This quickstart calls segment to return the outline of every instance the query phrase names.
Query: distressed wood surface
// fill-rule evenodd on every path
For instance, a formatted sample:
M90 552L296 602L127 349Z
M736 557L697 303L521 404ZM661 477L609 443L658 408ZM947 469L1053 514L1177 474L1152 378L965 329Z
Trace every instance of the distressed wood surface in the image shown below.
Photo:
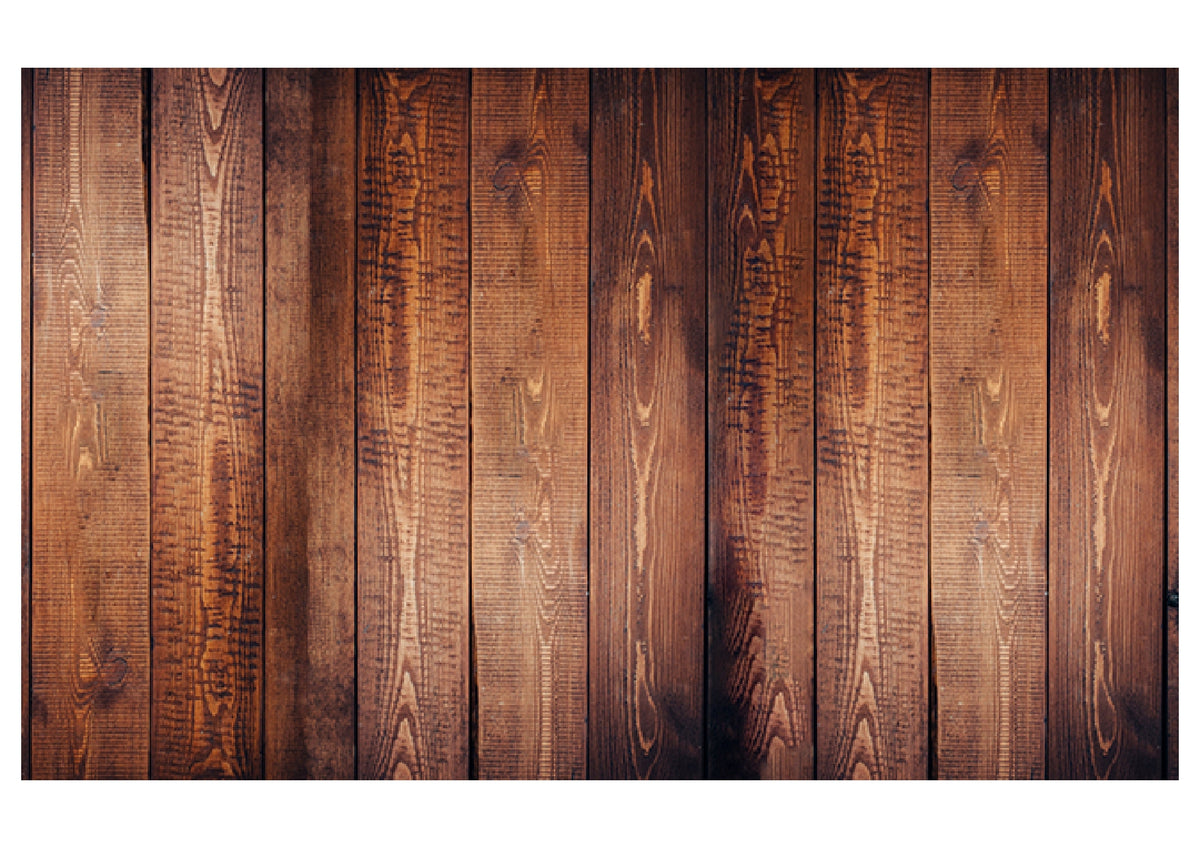
M29 709L30 703L31 535L30 475L31 471L30 431L31 413L31 269L32 197L32 138L34 118L34 69L22 68L21 84L22 133L21 138L22 171L21 176L21 346L22 351L21 370L21 559L21 779L31 778Z
M478 776L510 778L580 778L586 770L587 710L588 122L588 76L585 70L525 71L480 70L473 73L471 130L472 288L471 366L472 382L472 573Z
M815 72L719 71L708 72L709 151L708 298L709 468L708 773L711 777L811 778L814 764L813 567L813 348L816 116Z
M33 265L32 366L37 380L32 413L32 651L31 753L33 778L146 778L149 735L149 532L147 400L147 240L141 142L142 91L139 71L38 71L35 84L37 130L33 137Z
M596 778L690 778L702 775L705 546L705 78L702 71L594 71L592 75L591 280L590 659L589 776Z
M262 621L263 436L262 75L258 70L153 71L151 204L152 216L151 391L153 466L151 490L153 685L151 774L159 778L261 777Z
M1166 95L1167 200L1166 285L1167 361L1167 505L1166 650L1166 731L1165 776L1170 779L1179 778L1179 632L1178 628L1179 556L1179 483L1178 308L1179 304L1178 169L1178 69L1167 69L1165 73Z
M817 776L821 778L924 778L927 772L928 659L927 226L927 72L821 72L817 75L820 104L817 258L817 528Z
M1146 778L1162 776L1165 436L1165 108L1162 71L1055 71L1051 73L1050 327L1049 554L1050 605L1048 778Z
M931 611L936 651L938 778L1041 778L1044 770L1046 634L1046 378L1048 101L1046 71L933 70L931 81L931 290L930 294L931 466Z
M267 778L347 779L355 776L355 419L355 73L351 70L271 70L265 77L266 301L266 445L264 770Z
M370 778L466 778L468 771L469 588L468 235L468 73L441 71L363 71L359 73L358 248L358 775Z

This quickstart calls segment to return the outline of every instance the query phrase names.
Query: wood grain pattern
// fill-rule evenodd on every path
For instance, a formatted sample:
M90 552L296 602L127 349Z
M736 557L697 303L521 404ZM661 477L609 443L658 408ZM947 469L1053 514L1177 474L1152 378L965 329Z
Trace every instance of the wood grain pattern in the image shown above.
M465 71L360 72L359 79L360 116L358 266L358 649L359 777L466 778L468 770L469 561L468 262L468 77Z
M1050 613L1048 777L1147 778L1162 775L1165 366L1165 111L1162 72L1140 71L1054 71L1051 75L1051 143L1050 262L1051 284L1049 547Z
M817 674L817 776L821 778L921 778L927 775L928 556L927 327L927 73L922 71L822 72L817 76L820 104L817 262Z
M1178 667L1179 513L1178 352L1179 258L1178 221L1178 69L1167 69L1165 73L1167 172L1166 316L1167 330L1167 493L1166 660L1167 690L1165 710L1166 730L1165 775L1168 779L1179 779L1179 671Z
M931 466L931 611L936 652L938 778L1041 778L1044 770L1046 634L1046 378L1048 101L1046 71L933 70L931 80L931 290L930 294Z
M262 75L258 70L154 71L153 76L152 155L152 339L151 390L153 465L151 496L153 659L152 777L261 777L263 444Z
M32 199L32 139L34 116L34 70L23 67L21 81L22 134L21 139L22 173L21 178L21 347L22 351L21 440L21 752L21 776L23 780L31 778L30 745L30 667L31 575L31 513L30 490L31 456L30 450L31 394L31 267Z
M816 117L815 72L719 71L708 72L709 169L708 282L709 479L708 772L711 777L812 778L814 765L813 566L813 349Z
M617 71L592 73L591 335L590 610L589 776L596 778L699 777L702 771L705 532L705 79L702 71Z
M471 130L472 290L472 582L478 727L476 755L478 776L510 778L581 778L586 768L587 672L588 120L588 74L584 70L522 71L486 70L473 73Z
M33 293L32 364L37 381L32 413L32 677L31 732L33 778L146 778L149 729L148 535L147 332L148 265L141 136L142 102L141 77L138 71L39 71L35 82L37 130L33 138Z
M264 768L267 778L353 779L355 772L355 404L355 74L349 70L271 70L266 71L266 367L265 686Z

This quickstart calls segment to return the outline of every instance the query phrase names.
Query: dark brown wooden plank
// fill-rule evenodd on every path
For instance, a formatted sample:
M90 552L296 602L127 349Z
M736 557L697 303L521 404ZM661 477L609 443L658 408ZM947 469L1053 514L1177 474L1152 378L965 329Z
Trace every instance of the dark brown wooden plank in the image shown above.
M951 778L1040 778L1044 771L1046 641L1046 447L1048 130L1047 73L1043 70L933 70L931 80L931 289L930 293L931 467L931 613L936 650L937 776Z
M262 277L262 75L258 70L155 70L152 85L152 336L151 393L153 458L152 503L153 728L151 771L155 778L261 776L261 707L263 462Z
M472 317L472 576L478 776L485 778L581 778L586 768L587 710L588 121L588 75L586 70L523 71L479 70L472 77L471 151Z
M590 500L590 611L589 776L596 778L700 778L702 770L705 547L705 78L702 71L615 71L592 73Z
M271 70L265 77L266 261L266 461L264 769L267 778L349 779L355 776L355 515L354 380L355 322L355 75L353 70Z
M1050 600L1048 777L1149 778L1162 775L1165 405L1165 109L1162 71L1129 71L1054 71L1051 75L1051 128L1050 273L1051 277L1049 582Z
M365 71L359 73L358 380L358 682L359 777L466 778L468 771L469 588L468 235L468 74L464 71Z
M708 72L709 172L708 276L709 485L708 760L710 777L812 778L814 765L813 566L813 348L816 116L815 72L719 71Z
M1178 640L1179 542L1178 537L1179 509L1178 452L1179 446L1178 423L1179 404L1178 389L1178 307L1179 301L1178 258L1178 69L1167 69L1165 73L1167 126L1165 143L1167 148L1167 209L1166 284L1167 362L1167 581L1166 628L1167 649L1166 664L1167 682L1165 776L1170 779L1179 779L1179 693Z
M147 334L148 266L142 151L142 85L139 71L38 71L35 85L37 130L33 138L33 290L32 367L37 379L32 422L32 776L36 778L146 778L149 740L149 461L147 419Z
M818 75L820 123L818 147L819 200L817 246L817 554L817 776L821 778L921 778L927 775L928 558L927 327L927 73L923 71L821 71Z
M30 523L31 512L30 491L30 436L31 321L32 139L34 116L34 70L23 67L21 87L22 125L21 146L22 158L21 275L22 415L21 426L21 581L21 778L31 778L29 709L30 703L30 630L31 566Z

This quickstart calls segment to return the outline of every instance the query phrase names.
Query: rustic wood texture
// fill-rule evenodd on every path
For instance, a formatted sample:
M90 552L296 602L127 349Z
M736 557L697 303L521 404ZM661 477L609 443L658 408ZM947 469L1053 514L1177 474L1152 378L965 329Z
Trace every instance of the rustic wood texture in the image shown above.
M1046 634L1046 454L1048 110L1046 71L933 70L931 80L930 204L931 208L930 374L931 386L931 612L936 652L938 778L1040 778L1044 770Z
M466 778L468 771L469 588L468 235L468 73L440 71L360 71L358 278L358 741L360 778Z
M702 774L705 547L705 395L706 373L705 305L705 78L702 71L618 71L592 73L590 500L590 611L589 776L596 778L692 778Z
M153 76L151 203L152 217L151 392L153 463L152 486L153 705L151 774L160 778L261 776L263 446L262 73L256 70L154 71Z
M32 776L36 778L146 778L149 732L149 532L147 400L147 239L141 147L142 91L139 71L38 71L35 83L37 130L33 137L33 268L32 365L37 380L32 413L32 626Z
M815 72L709 71L708 380L709 451L708 772L710 777L812 778L814 765L813 566L813 349L816 117Z
M350 70L267 70L265 82L266 299L266 446L264 770L267 778L347 779L355 777L355 376L355 73Z
M1167 358L1167 484L1166 669L1166 731L1165 776L1170 779L1179 779L1179 671L1178 667L1179 509L1178 359L1179 252L1178 229L1178 69L1167 69L1165 73L1166 94L1167 200L1166 286Z
M540 71L482 70L472 76L471 155L472 311L471 342L472 414L472 576L478 776L485 778L581 778L585 774L587 733L588 225L588 73L583 70Z
M818 152L819 194L817 249L817 506L816 519L817 625L817 776L823 778L923 778L927 772L928 561L927 320L927 73L923 71L819 72L820 111Z
M31 779L29 706L30 700L31 532L30 474L31 470L30 431L31 413L31 269L32 197L32 138L34 115L34 70L23 67L21 81L22 130L21 139L22 170L21 175L21 344L22 353L21 372L22 385L21 410L21 671L21 779Z
M1165 109L1162 71L1053 71L1051 75L1050 356L1049 582L1050 597L1048 778L1148 778L1162 775L1165 404Z

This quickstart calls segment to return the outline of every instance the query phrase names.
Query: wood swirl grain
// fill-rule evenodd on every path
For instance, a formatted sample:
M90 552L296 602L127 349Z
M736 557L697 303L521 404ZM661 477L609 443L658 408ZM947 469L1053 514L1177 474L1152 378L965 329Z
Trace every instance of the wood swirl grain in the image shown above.
M1040 778L1044 772L1046 585L1045 559L1047 351L1047 75L1045 71L933 70L931 82L931 290L930 294L931 446L931 610L936 648L938 778Z
M816 116L815 72L808 71L709 71L709 140L708 310L709 322L709 479L708 770L711 777L811 778L813 774L813 402L813 319Z
M1165 430L1165 109L1162 71L1052 71L1050 262L1051 284L1049 543L1050 616L1048 778L1149 778L1162 776Z
M153 469L151 493L153 682L151 773L156 778L254 778L262 775L261 748L263 453L262 73L256 70L161 70L153 72L151 382Z
M468 76L465 71L364 71L359 73L358 316L358 724L359 776L371 778L466 778L468 768L469 562L468 263Z
M927 771L927 592L928 447L927 442L927 73L922 71L846 72L819 72L820 124L818 148L819 199L817 245L817 527L817 776L821 778L923 778Z
M472 582L478 727L476 757L481 778L580 778L586 770L587 647L588 145L588 75L583 70L521 71L480 70L472 77L472 328Z
M146 778L149 733L149 538L147 399L147 239L141 147L142 91L139 71L43 70L36 74L32 215L32 498L31 771L33 778Z
M1166 313L1167 333L1167 488L1166 669L1167 674L1165 776L1169 779L1179 779L1179 611L1178 604L1179 582L1179 368L1178 341L1179 319L1179 287L1178 182L1179 178L1178 69L1167 69L1165 73L1167 173Z
M702 71L617 71L592 73L591 282L591 367L589 776L595 778L700 777L702 768L705 503L705 80Z
M355 771L355 497L355 376L355 76L352 70L270 70L265 80L266 299L266 494L265 559L266 599L264 769L267 778L353 779Z

